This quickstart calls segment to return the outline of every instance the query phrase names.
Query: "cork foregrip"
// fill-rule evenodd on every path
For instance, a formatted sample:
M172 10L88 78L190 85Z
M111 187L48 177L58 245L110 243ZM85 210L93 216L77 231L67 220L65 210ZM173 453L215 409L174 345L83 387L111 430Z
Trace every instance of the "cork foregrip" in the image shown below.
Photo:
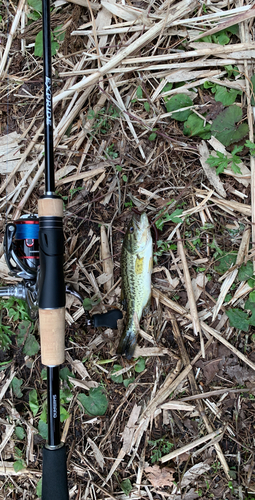
M41 342L41 354L42 364L49 366L54 366L59 365L63 363L65 359L65 307L62 308L49 310L47 309L39 309L40 338Z
M61 199L55 198L43 198L38 200L38 209L39 217L45 217L50 216L63 217L63 202Z

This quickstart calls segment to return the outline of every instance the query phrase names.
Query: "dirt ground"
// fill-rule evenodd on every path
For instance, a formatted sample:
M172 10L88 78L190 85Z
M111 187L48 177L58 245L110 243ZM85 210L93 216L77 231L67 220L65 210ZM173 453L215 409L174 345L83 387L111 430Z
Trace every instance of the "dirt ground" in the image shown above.
M66 360L60 369L62 437L66 444L70 500L134 499L191 500L199 498L251 500L255 498L254 448L255 382L255 296L254 292L255 192L253 63L254 59L254 1L216 0L97 2L73 0L52 5L52 48L55 176L56 191L64 201L65 281L84 298L84 308L75 296L67 294L66 315ZM4 231L7 223L25 214L37 214L38 199L44 192L43 73L40 0L15 1L1 0L0 5L1 44L0 49L0 239L1 245L0 274L1 287L18 281L9 275L3 252ZM23 302L1 299L0 342L0 499L33 499L41 497L42 450L47 434L45 368L41 365L38 322L30 323ZM118 329L93 328L88 322L93 314L117 308L122 310L120 257L123 238L134 209L148 213L154 244L151 308L142 319L134 357L130 360L115 354L126 317L118 323Z

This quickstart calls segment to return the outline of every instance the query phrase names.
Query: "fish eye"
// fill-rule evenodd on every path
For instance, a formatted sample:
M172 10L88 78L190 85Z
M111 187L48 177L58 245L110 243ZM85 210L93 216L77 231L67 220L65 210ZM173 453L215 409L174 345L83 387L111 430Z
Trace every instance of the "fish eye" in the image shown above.
M129 232L132 233L134 232L134 228L132 225L129 229Z

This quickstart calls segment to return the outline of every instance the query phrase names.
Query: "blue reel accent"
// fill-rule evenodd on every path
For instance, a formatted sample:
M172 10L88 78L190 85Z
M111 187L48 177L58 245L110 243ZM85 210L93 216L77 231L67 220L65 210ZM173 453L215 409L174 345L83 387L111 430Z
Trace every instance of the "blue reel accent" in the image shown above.
M16 228L15 239L24 239L22 240L31 239L38 240L39 238L39 221L35 223L26 223L24 220L24 223L20 224L16 224Z

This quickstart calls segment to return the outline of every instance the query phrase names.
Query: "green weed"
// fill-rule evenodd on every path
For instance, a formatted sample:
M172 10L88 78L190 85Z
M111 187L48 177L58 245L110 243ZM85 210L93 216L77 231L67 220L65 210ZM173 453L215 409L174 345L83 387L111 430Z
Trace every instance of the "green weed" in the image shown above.
M229 167L232 168L233 172L236 173L241 174L241 171L238 165L239 164L240 164L242 160L241 159L236 153L240 152L244 149L243 148L242 146L237 146L235 145L232 152L231 151L231 156L230 158L226 155L218 151L216 151L216 156L212 155L210 155L206 162L207 163L213 168L216 168L216 174L218 175L224 172L225 169Z
M91 135L92 137L98 133L105 134L112 128L112 121L116 119L120 116L120 112L115 108L111 105L107 111L106 107L103 107L96 115L92 108L88 110L87 117L88 120L94 120L94 123L93 123Z
M226 146L238 142L245 137L248 133L249 128L247 123L243 123L239 124L242 119L242 110L236 105L231 105L226 108L220 113L218 115L211 125L211 132L220 142Z
M59 42L63 41L65 37L65 32L62 31L63 25L58 25L51 33L51 54L52 56L56 55L57 52L59 48ZM34 55L38 57L42 57L43 53L43 33L41 30L37 35L35 40Z
M134 376L124 379L124 378L122 374L115 374L122 369L122 366L118 364L114 364L114 365L111 371L111 380L116 383L123 383L123 384L126 388L129 384L134 382L135 378ZM140 373L144 371L146 363L146 359L142 357L138 357L140 358L135 359L136 362L133 368L136 373Z
M159 240L157 242L157 249L154 253L154 262L157 263L158 261L158 257L161 257L163 253L168 253L170 249L175 251L177 249L177 245L167 241Z
M164 209L159 212L159 216L162 212L162 217L159 217L155 222L156 228L162 231L165 223L170 221L175 223L177 224L182 222L182 219L178 216L181 215L183 211L182 209L178 209L174 210L171 214L165 213L165 211Z
M148 441L148 444L152 447L151 462L152 464L159 461L160 458L170 452L174 445L163 437L157 440L153 441Z
M206 36L200 39L199 41L210 43L220 44L221 45L225 45L229 43L230 41L231 35L235 35L238 34L239 29L238 25L234 25L232 26L227 28L216 33L212 35Z
M236 100L237 96L242 94L242 91L237 90L233 89L228 89L222 85L220 85L210 82L205 82L204 84L204 88L206 89L210 89L211 91L214 95L215 101L221 102L224 106L229 106L233 104Z

